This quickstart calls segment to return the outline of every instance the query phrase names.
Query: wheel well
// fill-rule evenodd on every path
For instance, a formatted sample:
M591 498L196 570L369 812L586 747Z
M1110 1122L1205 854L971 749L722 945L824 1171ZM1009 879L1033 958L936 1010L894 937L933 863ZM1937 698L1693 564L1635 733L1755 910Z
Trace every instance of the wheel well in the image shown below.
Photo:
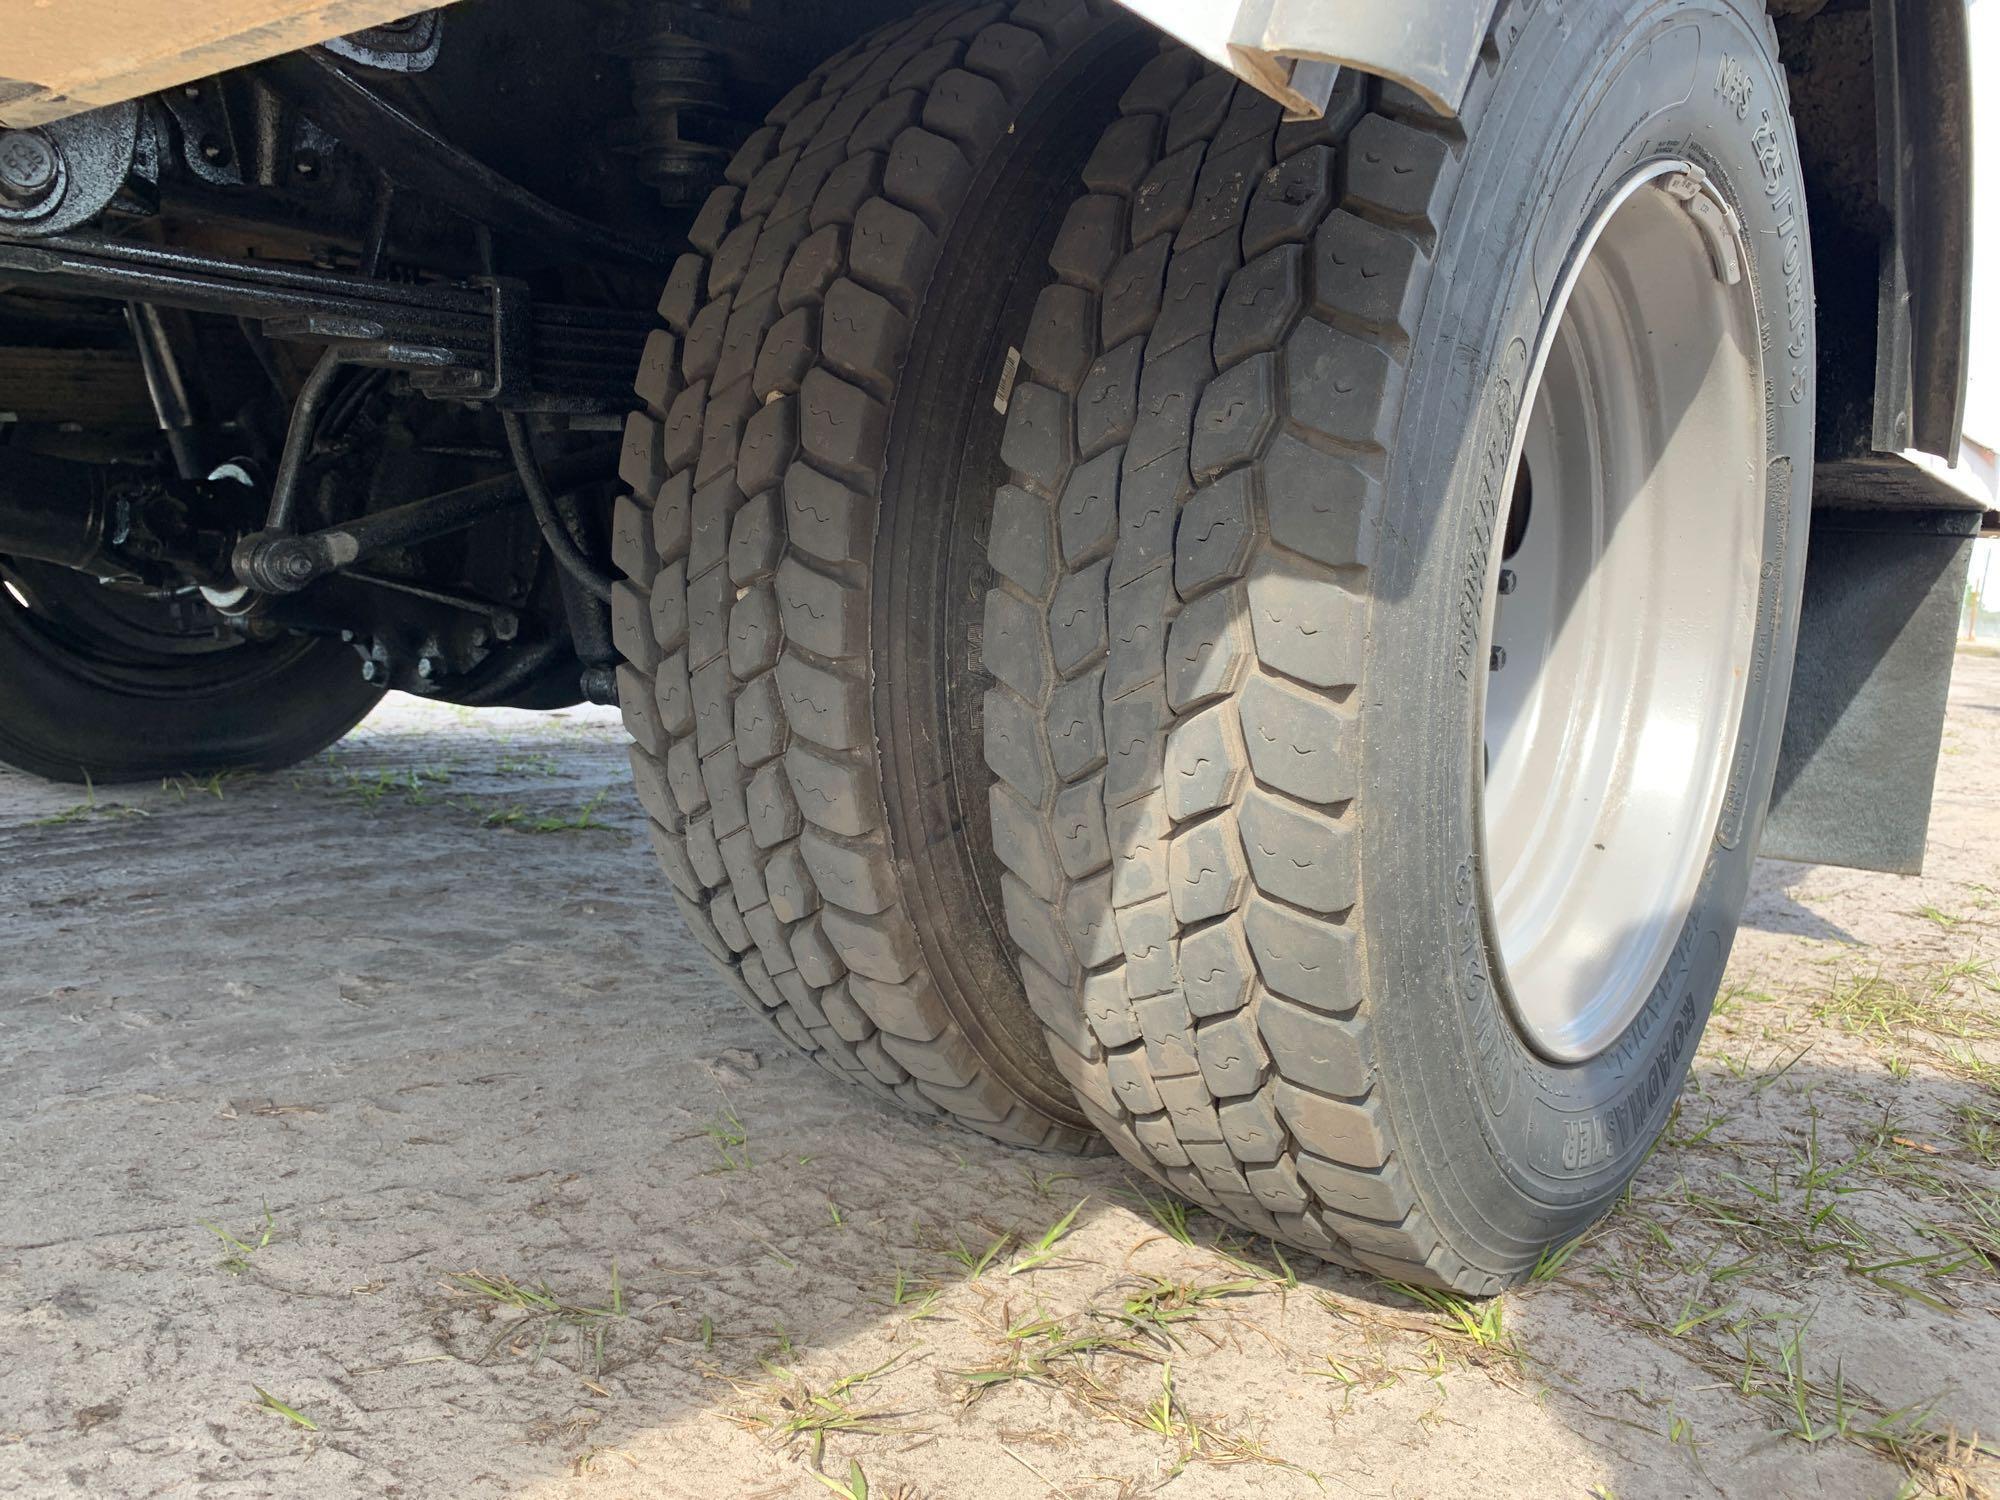
M1772 0L1771 7L1789 80L1813 240L1819 353L1818 456L1823 465L1911 447L1953 458L1962 424L1969 325L1971 134L1967 29L1962 8L1905 0Z

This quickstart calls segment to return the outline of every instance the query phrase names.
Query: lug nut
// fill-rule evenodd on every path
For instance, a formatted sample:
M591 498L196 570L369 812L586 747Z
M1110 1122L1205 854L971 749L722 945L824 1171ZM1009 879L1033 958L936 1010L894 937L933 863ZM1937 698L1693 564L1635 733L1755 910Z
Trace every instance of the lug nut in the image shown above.
M370 659L364 661L362 665L362 674L364 681L371 683L386 683L388 674L386 668L376 660Z
M1490 670L1495 671L1501 670L1506 665L1507 655L1504 647L1495 644L1491 649L1489 661Z
M16 206L27 207L39 202L53 190L59 174L60 161L52 144L40 132L31 130L9 130L0 133L0 194Z
M1515 591L1518 581L1516 575L1512 569L1503 568L1499 573L1498 584L1498 593L1502 595L1510 595Z

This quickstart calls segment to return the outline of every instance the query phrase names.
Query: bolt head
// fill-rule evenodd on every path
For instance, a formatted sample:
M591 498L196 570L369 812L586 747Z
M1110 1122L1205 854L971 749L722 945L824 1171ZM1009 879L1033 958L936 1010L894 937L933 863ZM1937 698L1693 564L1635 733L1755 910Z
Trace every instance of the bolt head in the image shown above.
M0 133L0 192L19 203L33 203L46 196L54 188L60 169L60 161L52 144L40 132L31 130L9 130Z
M425 680L431 680L440 674L440 663L436 658L427 656L419 660L417 667L418 676Z
M377 661L371 659L363 661L362 668L362 674L364 681L371 683L384 682L387 676L386 669Z
M1502 595L1510 595L1515 591L1518 581L1515 572L1511 569L1503 568L1500 572L1498 580L1498 593Z
M1504 647L1496 645L1491 648L1490 659L1490 670L1497 671L1503 669L1507 660L1507 654Z

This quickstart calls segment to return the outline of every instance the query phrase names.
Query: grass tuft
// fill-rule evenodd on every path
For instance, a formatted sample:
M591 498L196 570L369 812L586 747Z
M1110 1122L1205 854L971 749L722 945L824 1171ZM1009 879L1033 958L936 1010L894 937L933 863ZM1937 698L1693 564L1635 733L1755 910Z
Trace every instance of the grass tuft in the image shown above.
M862 1390L902 1363L906 1356L899 1354L873 1368L840 1376L819 1389L795 1372L766 1361L763 1366L770 1379L759 1384L731 1380L741 1394L753 1397L757 1405L731 1413L744 1427L764 1431L773 1443L783 1448L804 1441L816 1466L821 1462L828 1434L877 1435L898 1429L886 1425L902 1414L888 1409L862 1406L857 1401Z
M611 1264L607 1305L595 1306L568 1301L556 1295L544 1280L528 1286L503 1273L489 1274L476 1269L447 1274L443 1279L448 1291L475 1299L491 1314L505 1308L513 1312L474 1363L486 1363L504 1347L514 1355L528 1355L530 1368L534 1368L562 1335L571 1339L575 1371L582 1376L601 1376L605 1369L604 1355L607 1332L627 1316L624 1292L616 1259Z
M275 1413L287 1421L308 1431L319 1431L318 1424L303 1412L253 1383L252 1387L259 1399L257 1403L259 1408Z
M867 1479L858 1459L851 1459L847 1479L837 1480L816 1469L807 1470L811 1477L844 1500L868 1500L869 1490Z
M1478 1350L1517 1359L1522 1356L1518 1345L1504 1328L1504 1300L1500 1296L1480 1301L1451 1292L1391 1280L1382 1283L1389 1289L1439 1316L1448 1331Z
M86 796L84 801L51 815L32 820L31 826L59 826L83 821L96 817L119 818L146 817L151 815L144 809L124 803L99 803L96 797L94 783L86 770L85 775Z
M273 1217L266 1201L262 1207L262 1227L250 1232L251 1237L238 1237L208 1221L197 1221L199 1225L213 1235L224 1244L228 1252L219 1264L219 1268L233 1275L240 1275L250 1268L250 1258L270 1244L275 1231Z
M1079 1211L1088 1201L1087 1197L1078 1202L1008 1266L1006 1274L1011 1276L1036 1270L1046 1265L1054 1258L1056 1245L1067 1235Z
M725 1105L720 1116L704 1125L704 1132L714 1145L722 1163L716 1171L747 1171L754 1165L747 1144L747 1131L731 1107Z

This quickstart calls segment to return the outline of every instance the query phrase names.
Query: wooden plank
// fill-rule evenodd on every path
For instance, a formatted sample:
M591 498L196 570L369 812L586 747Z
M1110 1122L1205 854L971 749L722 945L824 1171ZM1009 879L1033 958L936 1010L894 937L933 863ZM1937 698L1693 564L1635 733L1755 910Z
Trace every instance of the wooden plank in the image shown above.
M406 0L0 0L0 126L34 125L156 91L429 9Z
M157 420L135 350L79 349L65 350L0 346L0 413L9 413L18 421L38 423L74 422L93 429L116 426L156 426Z

